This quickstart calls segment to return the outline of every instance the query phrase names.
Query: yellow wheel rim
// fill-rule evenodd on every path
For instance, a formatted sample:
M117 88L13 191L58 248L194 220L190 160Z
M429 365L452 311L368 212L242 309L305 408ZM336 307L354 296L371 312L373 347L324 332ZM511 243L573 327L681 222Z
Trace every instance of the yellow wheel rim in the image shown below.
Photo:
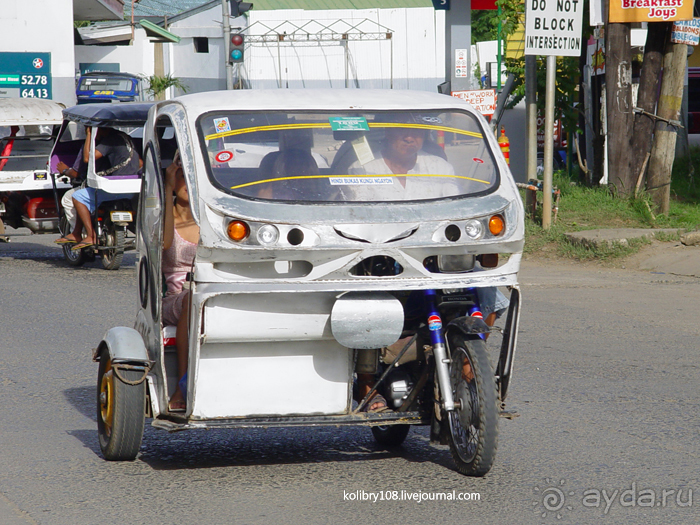
M110 359L106 366L100 385L100 408L101 418L104 425L105 435L110 436L113 422L113 412L114 398L113 394L114 390L114 379L111 361Z

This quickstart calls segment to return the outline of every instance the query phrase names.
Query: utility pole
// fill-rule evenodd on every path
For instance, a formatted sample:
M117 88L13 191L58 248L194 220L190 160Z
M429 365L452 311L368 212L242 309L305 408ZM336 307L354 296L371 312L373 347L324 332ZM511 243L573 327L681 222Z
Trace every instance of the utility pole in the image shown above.
M637 177L631 173L630 166L632 155L630 142L633 122L631 63L630 23L608 23L606 30L606 64L605 68L607 128L606 138L608 154L608 165L609 181L616 189L617 195L628 196L633 194Z
M677 133L677 126L680 125L679 118L683 95L685 69L687 58L687 44L671 43L669 33L664 56L664 70L657 111L657 121L655 126L654 141L649 162L649 167L647 187L657 208L660 213L667 214L669 210L671 173L674 159Z
M630 161L630 170L635 182L635 192L642 187L643 178L647 167L652 146L653 132L655 125L654 115L655 113L665 45L671 26L671 22L650 22L648 26L647 39L645 45L643 63L640 78L638 95L635 113L631 148L634 153Z
M221 0L222 4L223 30L224 46L225 64L226 86L226 90L233 90L233 65L230 60L231 30L230 25L229 0Z
M445 17L445 79L450 82L452 92L457 91L470 90L472 86L471 57L471 0L454 0L446 4ZM464 67L458 67L458 56L463 61ZM445 3L440 0L435 0L434 5Z

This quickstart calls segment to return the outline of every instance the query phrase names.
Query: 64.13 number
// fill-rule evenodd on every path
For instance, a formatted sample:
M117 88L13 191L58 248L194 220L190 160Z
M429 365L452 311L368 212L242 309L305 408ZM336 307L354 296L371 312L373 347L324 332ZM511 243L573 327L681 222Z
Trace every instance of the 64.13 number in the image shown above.
M48 90L43 88L26 88L21 90L21 98L49 98Z

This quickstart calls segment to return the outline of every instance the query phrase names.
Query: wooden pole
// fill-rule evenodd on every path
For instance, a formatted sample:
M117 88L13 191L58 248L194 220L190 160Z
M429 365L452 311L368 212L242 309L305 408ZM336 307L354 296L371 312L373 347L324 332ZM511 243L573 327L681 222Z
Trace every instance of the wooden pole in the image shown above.
M660 213L667 214L669 210L671 173L674 159L677 133L677 126L682 102L685 67L687 59L687 45L671 43L669 34L664 59L664 71L657 111L657 121L655 127L654 141L649 162L647 188L655 205Z
M655 121L652 117L655 113L659 90L659 81L661 74L665 44L668 37L667 34L671 27L671 22L653 22L648 24L648 30L640 79L637 102L636 106L644 112L635 112L632 139L632 149L635 153L630 160L630 168L632 173L637 179L636 190L639 188L644 174L644 170L647 165L648 155L651 150Z
M632 174L630 168L631 151L630 144L633 122L631 64L630 25L625 23L609 23L606 32L606 70L605 74L606 84L607 136L609 182L614 186L618 195L623 196L633 195L636 181L636 174Z

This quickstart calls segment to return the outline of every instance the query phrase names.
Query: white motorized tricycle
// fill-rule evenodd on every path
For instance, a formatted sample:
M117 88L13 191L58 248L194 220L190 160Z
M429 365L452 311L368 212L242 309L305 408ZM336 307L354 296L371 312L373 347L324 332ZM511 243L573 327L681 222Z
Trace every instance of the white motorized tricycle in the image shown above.
M98 431L102 452L107 460L133 460L138 454L146 417L154 427L170 431L210 428L365 425L382 446L400 446L412 425L429 425L432 440L449 445L458 470L467 475L484 476L494 464L498 424L510 382L519 323L520 295L517 279L524 237L523 206L510 171L484 118L465 102L440 94L355 89L351 90L290 90L213 92L189 95L156 104L150 111L144 134L144 174L138 213L138 311L134 327L115 327L108 331L93 353L99 364L97 397ZM174 343L175 327L162 324L164 201L164 174L178 149L193 214L201 235L186 282L189 287L187 373L181 382ZM501 345L490 352L486 342L497 314L501 313ZM171 410L168 404L180 381L187 401L184 413Z

